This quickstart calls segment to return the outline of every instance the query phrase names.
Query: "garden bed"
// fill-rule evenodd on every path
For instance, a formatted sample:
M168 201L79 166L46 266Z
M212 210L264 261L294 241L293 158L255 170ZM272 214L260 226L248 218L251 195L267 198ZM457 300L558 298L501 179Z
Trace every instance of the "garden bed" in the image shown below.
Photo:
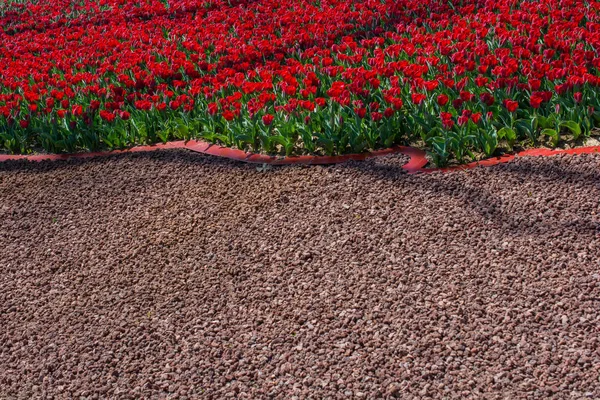
M600 2L579 0L495 1L466 0L456 1L309 1L143 0L135 2L119 0L73 2L69 0L34 2L9 0L0 9L0 148L13 153L27 153L39 149L52 153L109 150L176 140L200 139L252 152L290 156L354 154L420 141L436 165L463 163L512 151L516 147L536 147L544 141L555 147L562 139L577 141L588 136L600 122L600 57Z

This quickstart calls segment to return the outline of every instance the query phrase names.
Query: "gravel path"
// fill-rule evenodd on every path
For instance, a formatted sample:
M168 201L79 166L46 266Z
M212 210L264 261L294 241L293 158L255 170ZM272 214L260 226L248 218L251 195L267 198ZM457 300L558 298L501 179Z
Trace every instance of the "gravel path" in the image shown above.
M40 164L17 162L0 164L0 399L131 399L314 398L565 399L600 398L600 156L559 156L548 158L523 158L509 164L454 173L410 176L400 170L402 156L332 167L287 167L258 170L254 167L179 150Z

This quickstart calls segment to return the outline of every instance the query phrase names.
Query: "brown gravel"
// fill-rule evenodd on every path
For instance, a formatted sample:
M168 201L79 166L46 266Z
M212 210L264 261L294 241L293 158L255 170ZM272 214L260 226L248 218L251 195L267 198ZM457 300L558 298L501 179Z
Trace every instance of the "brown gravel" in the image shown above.
M600 399L600 156L559 156L548 158L524 158L510 164L455 173L410 176L400 171L400 156L330 167L287 167L263 169L182 151L168 151L39 164L16 162L0 164L0 399L72 399L312 398L567 399Z

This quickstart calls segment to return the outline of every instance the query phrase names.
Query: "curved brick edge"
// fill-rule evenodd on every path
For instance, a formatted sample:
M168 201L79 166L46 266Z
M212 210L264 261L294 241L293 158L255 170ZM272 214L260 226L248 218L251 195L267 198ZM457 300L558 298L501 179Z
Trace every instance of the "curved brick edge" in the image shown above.
M402 168L410 173L424 173L447 172L470 169L481 166L490 166L509 162L518 157L533 156L551 156L561 154L588 154L600 152L600 146L591 146L564 150L538 149L530 149L514 154L508 154L467 164L443 168L424 168L428 163L425 151L413 147L401 146L396 146L392 148L363 153L333 156L301 156L281 157L250 153L240 150L221 146L198 140L177 141L145 146L138 146L123 150L115 150L111 151L67 154L17 155L0 155L0 162L12 160L25 160L37 162L48 160L52 161L79 158L86 158L101 157L116 154L154 151L164 149L183 149L249 163L277 165L319 165L343 163L350 161L361 161L371 158L400 153L406 155L411 158Z
M441 168L410 168L403 167L410 173L424 173L447 172L457 171L470 169L482 166L482 167L486 167L506 163L511 161L519 157L531 157L552 156L562 154L578 155L585 154L600 153L600 146L587 146L589 147L584 147L569 149L546 149L542 148L525 150L515 154L506 154L501 156L456 166ZM416 157L425 157L425 153L423 152ZM423 162L423 160L419 160L419 164Z
M47 160L52 161L79 158L89 158L106 156L116 154L154 151L164 149L186 149L192 151L249 163L277 165L314 165L335 164L350 161L360 161L376 157L399 153L407 155L411 157L410 161L403 167L407 170L415 170L423 168L427 163L423 151L411 147L397 146L392 148L363 153L334 156L298 156L284 157L270 156L261 154L247 153L241 150L229 148L198 140L176 141L146 146L138 146L123 150L68 154L15 155L0 155L0 162L12 160L25 160L37 162Z

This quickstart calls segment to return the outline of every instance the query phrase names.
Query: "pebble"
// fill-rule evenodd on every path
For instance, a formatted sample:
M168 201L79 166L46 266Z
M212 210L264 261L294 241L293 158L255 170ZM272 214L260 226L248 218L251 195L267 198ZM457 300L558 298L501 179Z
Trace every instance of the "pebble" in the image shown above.
M600 289L593 261L600 259L600 180L598 155L520 158L511 163L461 173L408 175L401 169L406 157L396 156L329 167L276 167L258 173L252 166L182 151L174 150L49 163L0 163L0 311L3 336L0 342L0 398L309 398L494 398L529 399L600 398L598 320Z

